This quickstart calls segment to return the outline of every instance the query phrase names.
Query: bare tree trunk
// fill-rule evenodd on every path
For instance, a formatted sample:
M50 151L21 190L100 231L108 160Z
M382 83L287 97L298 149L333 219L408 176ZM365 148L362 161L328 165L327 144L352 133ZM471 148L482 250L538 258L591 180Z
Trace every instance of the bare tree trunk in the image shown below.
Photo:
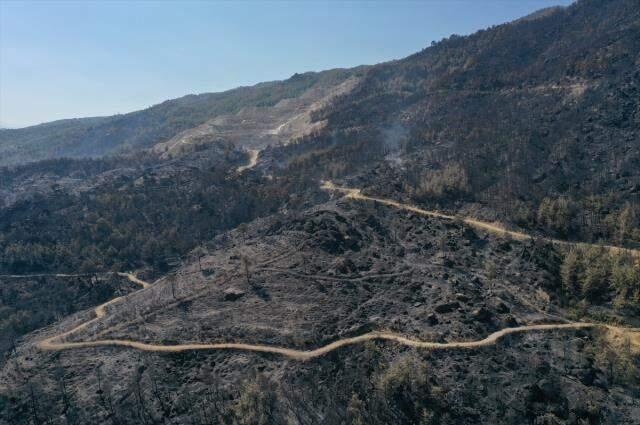
M42 423L39 418L39 408L36 397L35 396L33 385L30 381L29 386L30 404L33 423L36 424Z

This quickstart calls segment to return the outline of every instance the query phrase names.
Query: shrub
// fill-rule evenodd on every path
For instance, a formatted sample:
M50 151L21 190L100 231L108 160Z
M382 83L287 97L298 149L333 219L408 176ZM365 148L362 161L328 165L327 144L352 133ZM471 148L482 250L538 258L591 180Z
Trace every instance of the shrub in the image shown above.
M379 396L383 398L384 403L389 407L391 411L399 412L403 415L411 422L417 422L428 408L427 403L429 399L430 391L430 387L427 378L427 364L423 361L414 355L408 355L394 362L383 372L379 375L375 381Z
M358 394L354 392L350 400L349 404L347 408L347 414L349 421L350 425L365 425L366 421L364 417L364 405L363 401L359 398Z
M574 249L571 249L564 259L561 268L562 287L565 297L572 297L578 292L579 284L579 268L580 264L578 251Z
M265 425L274 423L274 414L276 399L274 387L273 383L263 376L259 375L256 379L245 384L239 398L238 402L234 408L235 424L242 425Z
M447 164L444 168L437 170L429 170L423 173L415 193L417 197L440 197L461 195L469 192L470 188L469 179L466 171L460 163L455 162Z
M572 225L573 220L576 214L575 207L571 202L564 198L554 199L548 198L544 198L539 207L537 216L538 224L546 230L561 235L565 237L569 235Z

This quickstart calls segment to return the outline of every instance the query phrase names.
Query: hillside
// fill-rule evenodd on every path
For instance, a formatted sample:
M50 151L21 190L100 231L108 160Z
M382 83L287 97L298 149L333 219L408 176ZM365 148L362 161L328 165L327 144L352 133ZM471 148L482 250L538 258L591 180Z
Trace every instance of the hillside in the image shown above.
M104 155L139 151L170 140L185 130L193 129L216 117L226 117L247 109L254 109L266 115L283 101L304 98L298 106L309 105L319 101L332 89L362 71L357 68L353 70L333 70L317 73L296 74L288 80L262 83L249 87L242 87L220 93L190 95L167 101L144 110L108 117L63 120L20 129L5 129L0 132L0 166L19 164L41 160L68 157L77 158L96 157Z
M6 357L14 346L16 339L30 332L56 322L61 318L86 309L114 298L118 294L126 294L133 291L133 286L124 279L114 274L97 275L87 274L85 275L32 275L27 277L4 275L0 275L0 327L2 338L0 338L0 364L4 363Z
M317 119L328 119L326 144L301 159L300 167L320 175L347 176L362 168L368 175L365 183L393 197L406 196L432 207L461 211L491 220L505 221L521 228L579 240L614 240L620 244L640 245L640 148L640 68L638 64L640 16L636 1L602 1L590 0L529 20L505 24L465 37L454 36L407 58L371 68L357 88L318 114ZM308 147L313 151L319 140L311 140Z
M413 340L432 341L446 346L448 342L481 340L495 331L525 324L569 323L571 315L562 305L564 296L557 279L560 253L549 245L506 240L458 223L406 213L398 209L342 199L321 204L294 216L280 214L216 238L205 248L202 256L107 309L107 314L62 339L67 343L98 341L96 348L73 348L62 352L38 349L43 338L53 338L92 317L73 317L24 339L4 369L1 380L23 403L7 402L6 417L15 420L31 410L37 419L59 414L77 421L132 423L160 421L164 417L183 424L196 417L209 417L203 422L233 423L267 415L277 424L296 416L294 423L334 423L361 415L371 423L412 423L425 417L432 423L525 422L547 418L624 423L640 409L636 392L639 380L632 361L639 346L626 347L616 330L553 329L510 335L484 348L428 350L411 348L389 341L361 343L341 347L305 362L284 359L281 354L266 354L243 348L210 349L163 353L184 344L201 344L207 341L306 350L373 330L392 332ZM143 343L168 350L131 351L114 346L114 342ZM39 406L29 408L27 390L36 387ZM65 393L55 391L65 381ZM194 411L193 403L205 403Z
M17 302L0 303L0 324L13 332L2 341L6 356L0 370L0 423L17 424L422 424L636 424L640 415L640 12L638 0L582 0L566 8L552 8L463 37L452 36L404 59L353 69L295 75L288 80L223 93L185 97L125 116L60 122L17 131L34 157L56 155L41 146L69 146L68 156L0 168L0 275L1 291ZM102 276L105 288L67 280L58 274ZM25 149L5 163L24 160Z

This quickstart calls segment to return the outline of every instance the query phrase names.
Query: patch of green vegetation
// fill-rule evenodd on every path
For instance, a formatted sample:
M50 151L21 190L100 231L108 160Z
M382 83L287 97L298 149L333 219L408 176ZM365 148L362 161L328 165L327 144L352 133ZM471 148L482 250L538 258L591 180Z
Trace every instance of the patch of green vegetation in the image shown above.
M611 253L597 247L589 248L580 248L574 247L569 250L564 257L561 268L562 286L562 294L569 304L575 304L582 301L592 304L598 304L613 300L614 305L619 309L629 306L637 306L640 301L640 265L635 257L630 255Z

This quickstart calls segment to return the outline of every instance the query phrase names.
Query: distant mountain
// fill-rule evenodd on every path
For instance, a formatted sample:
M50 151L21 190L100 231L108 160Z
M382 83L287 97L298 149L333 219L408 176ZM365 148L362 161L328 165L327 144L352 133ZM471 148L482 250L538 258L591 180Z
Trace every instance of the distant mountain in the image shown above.
M259 115L268 116L271 108L283 101L302 98L305 108L327 96L332 87L338 86L349 78L362 72L362 67L351 70L338 69L315 73L297 74L287 80L262 83L249 87L242 87L224 92L190 95L167 101L143 110L116 116L62 120L19 129L7 129L0 132L0 166L64 157L83 158L137 150L151 147L158 143L168 142L179 133L199 126L216 117L233 115L248 108L257 110Z

